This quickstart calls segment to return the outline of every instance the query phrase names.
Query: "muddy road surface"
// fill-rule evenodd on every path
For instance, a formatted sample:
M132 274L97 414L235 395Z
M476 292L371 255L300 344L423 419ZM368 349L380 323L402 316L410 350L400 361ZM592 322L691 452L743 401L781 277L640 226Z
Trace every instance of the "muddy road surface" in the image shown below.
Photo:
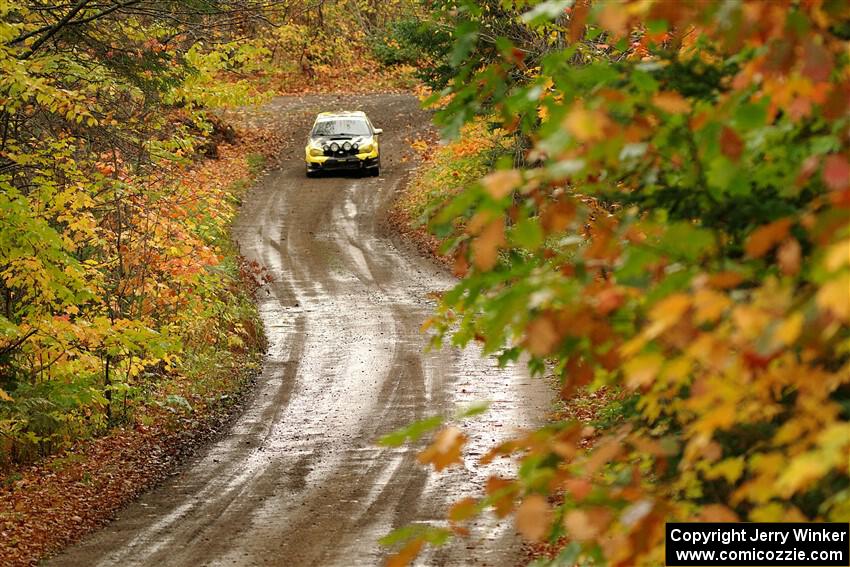
M486 478L505 463L484 470L473 463L489 445L544 416L549 401L545 385L518 368L500 370L472 349L423 353L427 340L418 329L434 307L427 294L453 285L450 276L394 239L382 226L387 207L408 176L412 161L402 157L429 119L409 95L370 95L350 97L318 96L274 99L255 120L277 120L289 140L282 167L266 176L246 197L234 233L243 255L264 265L272 279L258 299L270 346L263 373L243 412L225 435L205 449L165 483L124 510L113 523L48 563L53 566L147 566L151 567L381 565L387 553L376 541L394 528L412 522L442 525L447 506L462 495L480 490ZM381 177L349 176L305 179L302 143L317 111L362 108L384 132ZM437 413L452 415L458 407L490 399L490 412L462 426L471 439L465 449L467 465L436 473L415 461L420 445L397 448L376 447L377 438L410 422ZM486 518L473 525L471 536L423 554L417 564L514 566L523 563L522 547L511 523Z

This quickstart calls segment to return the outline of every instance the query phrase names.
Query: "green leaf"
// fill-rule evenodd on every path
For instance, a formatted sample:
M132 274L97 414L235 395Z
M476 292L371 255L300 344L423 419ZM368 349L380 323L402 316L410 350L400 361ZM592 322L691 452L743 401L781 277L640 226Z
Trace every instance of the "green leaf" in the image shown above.
M388 547L414 539L419 538L433 545L437 546L442 545L448 541L452 534L450 530L444 528L440 528L424 524L409 524L396 529L379 540L380 545Z
M764 100L756 103L745 103L741 104L736 108L734 116L734 124L737 129L742 130L748 130L761 127L765 125L767 114L767 101Z
M480 415L488 411L491 404L485 401L471 405L457 412L454 419L460 420Z
M444 419L442 416L433 416L415 422L405 427L385 435L377 442L381 445L395 447L405 443L417 440L430 431L435 429L443 423Z
M669 225L662 238L659 247L666 254L678 260L696 261L713 250L713 246L715 242L714 234L710 231L682 222L676 222Z
M536 218L527 218L518 222L513 228L511 232L511 239L514 244L530 251L535 251L543 244L544 238L544 234L541 226Z

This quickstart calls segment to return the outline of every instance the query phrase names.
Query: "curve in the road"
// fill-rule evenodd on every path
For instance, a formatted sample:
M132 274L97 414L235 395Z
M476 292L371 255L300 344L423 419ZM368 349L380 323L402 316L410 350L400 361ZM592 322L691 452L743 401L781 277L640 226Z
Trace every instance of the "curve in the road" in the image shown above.
M398 245L381 230L381 218L410 168L401 158L406 144L428 121L414 97L406 95L374 95L343 99L319 96L275 99L264 109L282 121L295 140L301 138L316 111L344 106L365 110L385 132L382 178L305 178L297 144L281 169L268 175L248 196L233 231L243 255L264 265L273 279L258 299L270 348L255 394L230 431L164 484L124 510L116 521L50 562L50 566L248 566L379 565L386 552L376 542L391 529L410 522L441 524L448 504L464 493L479 491L491 470L469 468L436 474L416 463L416 447L387 448L374 445L379 436L429 414L452 414L458 406L485 399L494 401L488 415L465 426L473 442L466 451L480 454L485 446L543 415L548 398L545 385L530 380L522 369L498 369L472 350L423 353L426 340L418 330L434 306L425 299L429 292L449 287L452 282L441 270ZM420 563L430 565L518 565L522 549L510 525L484 519L473 529L471 537L421 557Z

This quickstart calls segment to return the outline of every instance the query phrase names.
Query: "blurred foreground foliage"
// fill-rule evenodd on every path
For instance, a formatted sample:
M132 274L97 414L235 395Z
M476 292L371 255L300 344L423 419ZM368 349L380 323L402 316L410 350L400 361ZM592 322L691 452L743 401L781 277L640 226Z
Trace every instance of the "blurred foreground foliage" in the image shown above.
M505 363L527 355L534 372L556 374L564 401L581 389L609 388L619 399L591 425L562 419L493 448L482 463L507 455L519 463L515 478L490 478L484 497L466 498L448 513L449 531L465 534L464 522L487 509L514 518L523 535L556 550L540 564L662 565L664 522L678 520L741 521L850 520L850 66L848 60L850 5L842 0L719 2L456 1L430 2L433 25L451 26L454 44L445 62L454 70L447 87L433 96L445 134L467 139L464 124L485 118L511 139L491 170L472 183L445 185L428 211L430 228L443 239L462 281L445 295L431 325L437 345L478 343ZM441 468L460 459L463 436L447 428L422 457ZM446 538L412 532L394 562L410 561L424 544Z

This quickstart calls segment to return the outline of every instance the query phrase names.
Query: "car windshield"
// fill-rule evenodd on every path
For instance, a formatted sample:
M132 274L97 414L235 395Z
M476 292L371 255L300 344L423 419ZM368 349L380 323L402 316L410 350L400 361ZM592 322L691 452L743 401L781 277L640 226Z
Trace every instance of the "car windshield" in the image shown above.
M367 122L361 118L341 118L337 119L323 120L315 124L311 136L316 137L343 136L369 136L371 132Z

